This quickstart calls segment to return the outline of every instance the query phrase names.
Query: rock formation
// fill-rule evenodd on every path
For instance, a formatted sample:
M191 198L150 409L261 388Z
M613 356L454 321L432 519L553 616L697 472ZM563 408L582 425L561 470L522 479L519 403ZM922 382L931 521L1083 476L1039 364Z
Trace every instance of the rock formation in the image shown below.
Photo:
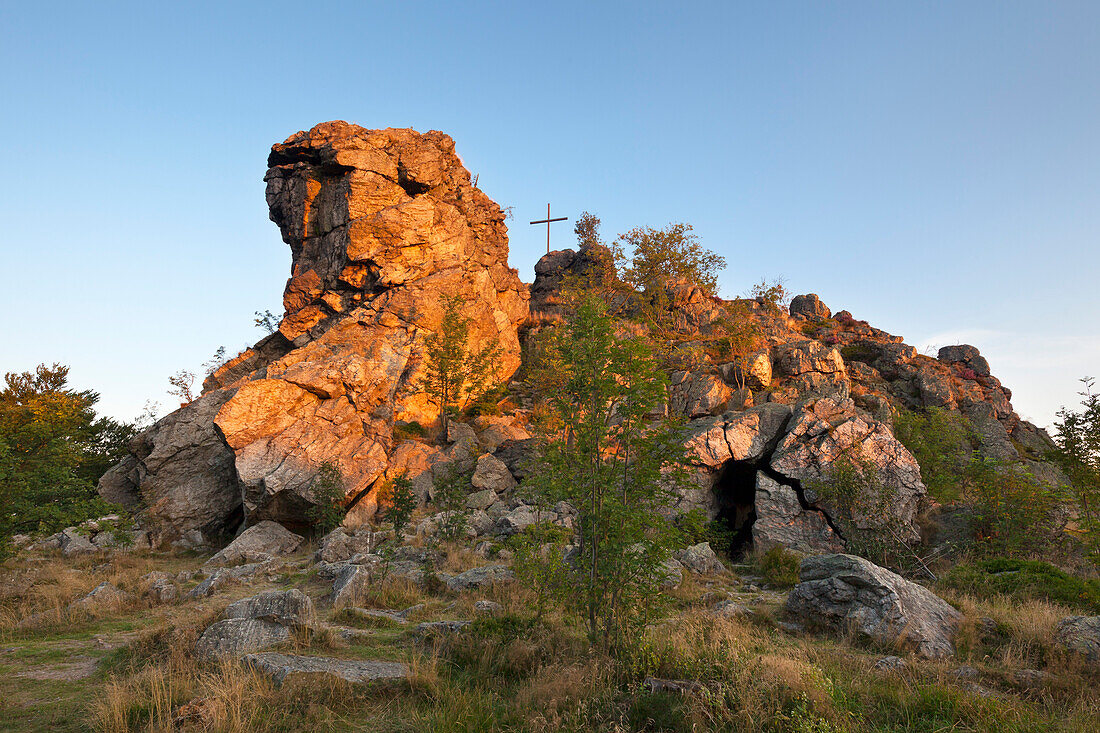
M889 496L890 529L906 541L918 540L917 514L927 503L919 465L891 431L894 411L932 407L959 411L974 425L984 456L1027 463L1029 469L1055 482L1057 469L1040 462L1050 438L1012 412L1009 390L991 375L988 363L973 346L948 346L934 359L843 311L835 314L814 294L797 296L785 312L763 298L723 301L686 282L672 282L653 302L618 283L609 249L599 244L549 253L538 262L530 289L508 265L507 233L501 209L472 185L448 135L371 129L330 121L273 146L266 177L269 212L291 250L292 262L279 329L208 376L201 396L135 438L131 455L102 478L101 495L144 512L146 525L165 538L192 544L219 543L241 527L272 520L296 529L306 524L316 474L323 463L334 463L344 480L349 528L373 517L379 483L405 473L422 502L430 501L434 483L453 469L470 473L471 534L512 534L531 523L534 514L516 495L530 441L528 410L513 403L505 415L454 423L438 445L416 433L439 415L422 386L425 336L439 328L445 298L458 297L471 324L472 349L496 339L503 348L497 377L506 381L520 365L521 339L561 319L572 294L585 287L600 286L625 333L645 330L632 315L659 302L663 332L677 336L662 344L670 375L667 411L688 418L686 444L696 482L669 512L698 510L736 530L735 544L782 545L809 552L836 552L844 547L833 500L814 491L842 456L869 468ZM721 343L733 323L753 323L753 345L736 357ZM883 517L856 513L846 519L860 529L876 531ZM554 522L570 525L572 509L555 506ZM417 531L431 531L438 518L422 519Z
M340 469L349 501L364 503L359 512L368 516L375 500L369 490L386 469L393 447L392 432L396 422L433 420L436 411L419 384L423 374L423 339L440 325L444 297L457 296L471 322L472 348L497 338L502 348L498 376L506 379L519 365L518 327L527 317L527 289L507 263L507 234L502 210L473 185L447 134L394 129L372 130L334 121L294 135L272 148L266 180L269 211L292 252L291 276L284 291L285 312L278 331L221 367L206 382L203 396L169 416L135 442L134 454L108 475L100 486L103 495L133 506L142 503L157 525L173 536L199 530L208 538L233 527L243 515L249 524L266 518L299 525L312 501L312 481L321 463L331 462Z

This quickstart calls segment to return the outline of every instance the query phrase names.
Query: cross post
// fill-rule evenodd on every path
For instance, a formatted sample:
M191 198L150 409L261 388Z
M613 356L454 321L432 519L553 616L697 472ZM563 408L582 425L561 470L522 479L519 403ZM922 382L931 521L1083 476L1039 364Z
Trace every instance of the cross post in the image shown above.
M530 224L534 225L537 224L546 224L547 232L547 253L550 253L550 224L553 222L568 220L568 217L550 218L550 205L548 202L547 207L547 214L546 219L542 220L531 221Z

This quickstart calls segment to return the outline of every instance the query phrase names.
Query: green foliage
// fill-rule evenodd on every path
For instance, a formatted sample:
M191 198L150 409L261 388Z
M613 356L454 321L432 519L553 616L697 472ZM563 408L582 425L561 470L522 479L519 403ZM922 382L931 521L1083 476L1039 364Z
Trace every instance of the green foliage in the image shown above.
M549 419L545 421L541 452L524 486L545 506L564 499L578 510L578 547L573 564L568 567L572 583L559 594L559 599L584 618L591 636L608 646L638 627L655 603L660 564L668 558L679 532L659 511L670 503L674 487L684 481L683 472L675 467L684 463L683 448L674 424L649 424L648 417L664 398L665 378L647 345L639 340L619 338L601 300L589 298L582 303L568 323L548 334L540 362L532 372L535 385L546 401Z
M418 504L411 482L404 473L390 481L384 484L378 500L381 507L381 518L391 523L396 536L399 540L408 524Z
M972 425L961 413L934 407L920 411L898 410L894 416L894 434L913 455L920 466L922 479L932 497L941 503L949 503L961 499L967 468L977 442Z
M327 461L321 464L311 484L313 503L306 514L318 533L325 534L341 525L347 511L345 505L346 495L342 474L336 465Z
M426 359L423 388L439 406L441 423L445 434L449 417L483 394L489 387L497 372L501 348L496 338L489 339L480 350L469 350L468 343L471 319L462 315L461 308L464 301L460 296L444 296L443 301L444 314L438 332L425 337Z
M638 290L654 295L663 290L668 283L682 279L692 282L711 293L717 292L717 274L727 265L724 258L700 245L697 236L693 234L691 225L681 223L668 225L663 229L637 227L621 235L612 248L624 282ZM625 252L628 247L631 253L628 257Z
M470 513L466 503L471 483L471 474L460 472L452 464L443 475L436 478L434 482L433 501L441 515L437 529L439 537L443 540L453 542L462 538L465 533Z
M897 498L896 490L882 482L874 465L848 456L841 456L832 463L828 472L821 480L808 482L807 488L819 495L818 505L826 508L834 526L842 537L849 552L869 559L876 563L904 574L912 571L919 563L919 559L905 540L909 530L893 511Z
M960 563L951 568L942 581L944 586L981 598L988 598L995 595L1005 595L1017 600L1039 599L1093 612L1100 612L1100 580L1078 578L1046 562L1001 558L992 558L984 561Z
M192 402L194 398L192 390L195 378L194 373L188 370L180 369L168 379L170 386L168 393L180 399L181 403L186 404Z
M395 424L393 431L393 436L395 443L401 440L412 439L422 440L428 437L428 430L420 423L416 421Z
M1061 538L1066 521L1062 511L1061 492L1048 486L1020 465L1006 464L976 455L966 472L967 493L973 506L974 516L972 522L978 552L986 556L1000 556L1024 558L1046 551Z
M799 574L801 559L798 555L780 546L774 546L765 552L754 554L752 560L754 568L769 585L784 588L793 587L799 580Z
M1094 382L1093 378L1083 378L1084 389L1080 394L1082 401L1080 410L1070 410L1064 407L1057 413L1058 419L1055 423L1055 439L1058 448L1054 456L1070 480L1073 494L1079 509L1076 530L1083 541L1094 563L1100 564L1100 394L1093 392Z
M273 314L269 309L262 312L258 311L254 312L254 325L269 334L273 334L278 330L279 318Z
M785 285L784 279L780 277L770 282L767 279L763 279L749 290L748 297L761 301L772 310L778 312L787 311L792 295Z
M211 375L227 361L226 348L223 344L217 348L213 356L207 361L203 363L203 368L206 375Z
M734 537L736 532L725 523L718 520L707 520L706 514L702 509L696 508L679 516L675 521L676 525L682 536L682 543L692 545L707 542L716 553L728 555L731 551Z
M0 392L0 546L15 533L52 532L88 519L119 511L118 507L106 503L95 493L95 484L105 471L124 456L134 433L133 426L105 418L96 418L93 407L100 397L93 391L78 391L67 386L68 368L59 364L49 366L42 364L33 372L5 374L6 387Z

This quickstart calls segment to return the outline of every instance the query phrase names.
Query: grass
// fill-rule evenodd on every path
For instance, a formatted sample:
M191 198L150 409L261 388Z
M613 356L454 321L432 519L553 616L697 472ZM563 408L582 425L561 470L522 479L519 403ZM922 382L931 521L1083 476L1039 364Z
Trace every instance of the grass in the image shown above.
M475 619L461 634L439 638L429 645L409 633L410 626L377 627L330 608L330 586L305 569L224 590L212 597L156 607L140 597L141 576L152 570L197 569L203 558L148 555L72 561L54 558L35 564L5 564L0 581L0 730L208 731L619 731L750 731L790 733L901 731L1077 732L1096 729L1100 716L1100 673L1063 654L1054 642L1054 627L1063 616L1081 611L1080 598L1035 597L1036 584L1020 583L1013 594L980 592L988 581L945 582L937 590L964 613L955 660L934 662L910 658L904 670L887 673L872 669L883 652L842 640L784 634L770 620L781 615L782 593L757 593L753 618L722 618L709 613L717 598L745 596L735 575L687 578L669 594L662 613L634 641L606 654L590 645L581 622L555 608L533 619L533 594L517 584L498 585L467 593L430 593L400 578L388 578L365 594L374 607L400 609L423 603L413 620ZM281 687L233 662L205 663L191 655L196 636L233 600L267 589L298 587L315 599L320 617L342 625L369 626L349 644L330 628L295 636L283 649L294 653L407 662L412 670L404 682L360 688L314 680L291 680ZM64 607L107 578L136 597L121 606L70 619ZM779 550L750 557L750 570L773 588L788 586L796 576L798 558ZM27 672L61 670L80 658L99 662L92 675L72 680L30 679ZM1061 578L1044 567L981 565L983 577ZM687 694L652 693L644 683L648 676L698 682L699 688ZM453 573L485 561L454 547L440 565ZM44 611L58 614L32 629L15 629L18 618ZM478 617L473 606L478 599L495 600L504 609L493 617ZM964 663L977 669L977 679L960 680L952 671ZM1043 674L1022 683L1018 670L1035 670Z
M998 558L986 560L960 563L951 568L944 578L943 585L954 590L985 598L997 595L1002 595L1021 600L1043 600L1094 613L1100 612L1100 580L1078 578L1046 562Z

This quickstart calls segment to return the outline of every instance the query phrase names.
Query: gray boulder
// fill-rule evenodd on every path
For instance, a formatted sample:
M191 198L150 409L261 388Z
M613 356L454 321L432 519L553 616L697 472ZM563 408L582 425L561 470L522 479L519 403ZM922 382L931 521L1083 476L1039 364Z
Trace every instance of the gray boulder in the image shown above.
M246 655L242 662L270 677L280 685L291 677L321 678L330 680L337 679L355 685L381 680L403 679L408 675L409 669L404 663L384 661L364 660L350 660L321 657L293 655L270 652Z
M707 541L689 547L677 553L676 558L686 569L697 574L710 574L723 572L725 568Z
M715 415L724 411L728 408L732 390L718 376L702 373L679 371L672 374L669 386L669 410L675 414L682 414L690 418L695 418L708 415Z
M230 655L234 656L257 651L288 641L291 634L289 627L271 621L249 618L229 618L217 622L208 627L196 642L195 651L196 656L207 659Z
M687 423L685 438L685 451L694 464L714 469L719 468L731 459L753 461L758 460L774 447L791 414L791 407L776 403L766 403L742 412L726 413L719 417L703 418Z
M360 553L371 553L382 542L386 535L381 532L372 532L367 528L348 530L342 527L338 527L324 536L321 540L314 557L315 561L330 563L342 562Z
M802 316L813 319L826 319L831 317L831 310L822 302L817 294L811 293L810 294L798 295L792 299L789 307L789 311L792 316Z
M71 611L78 610L92 612L103 609L117 608L133 599L132 595L121 590L109 582L104 581L82 598L70 604L67 609Z
M941 362L952 364L960 364L971 369L979 376L989 376L991 372L988 362L980 353L978 349L971 345L954 345L940 348L937 357Z
M247 529L227 546L208 560L204 565L211 566L226 566L268 561L274 558L287 555L298 549L305 538L291 532L278 523L269 520L265 520Z
M225 610L225 618L242 618L261 619L289 626L304 626L315 622L315 613L312 600L298 589L265 591L249 598L242 599L231 604Z
M1100 616L1070 616L1061 620L1057 626L1055 635L1056 643L1064 649L1081 657L1091 664L1100 666Z
M504 461L487 452L478 458L471 481L472 485L477 489L484 490L490 490L496 493L502 493L515 487L517 483Z
M65 556L70 557L85 554L89 554L97 552L98 548L90 542L87 538L80 534L73 528L67 528L60 533L59 544L61 551Z
M468 495L466 501L466 507L475 510L484 510L493 505L497 500L497 494L493 489L487 488L482 490L474 492Z
M446 584L451 591L459 592L486 587L494 583L510 582L516 578L513 571L505 565L490 565L471 569L447 579Z
M800 583L791 591L786 604L786 612L808 627L839 633L854 631L878 643L910 650L925 658L943 658L954 654L954 640L962 615L950 605L926 589L864 559L852 555L834 554L809 557L803 560L800 571Z

